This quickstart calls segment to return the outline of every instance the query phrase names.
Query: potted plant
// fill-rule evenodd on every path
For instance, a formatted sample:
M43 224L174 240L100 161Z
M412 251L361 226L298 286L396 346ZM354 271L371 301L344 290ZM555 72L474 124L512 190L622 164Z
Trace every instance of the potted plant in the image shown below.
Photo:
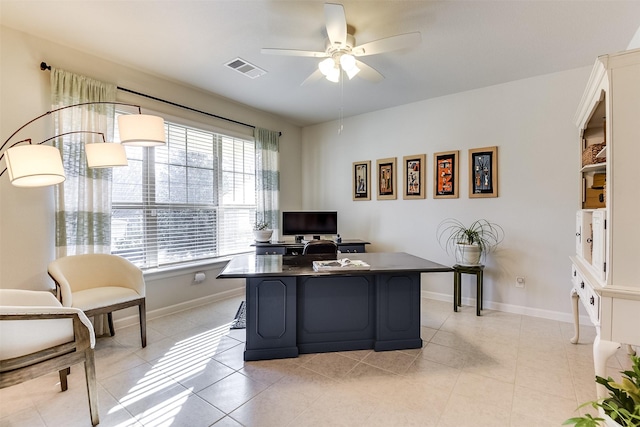
M584 403L579 408L590 405L604 414L604 418L598 417L594 417L590 414L580 417L571 418L565 421L562 425L574 425L577 427L592 427L603 426L612 427L616 426L623 427L640 427L640 357L636 356L631 356L632 362L632 369L627 371L621 371L622 377L621 383L617 383L610 376L606 379L596 375L596 382L604 386L608 390L609 396L598 400Z
M456 219L450 218L443 221L438 225L437 232L438 241L443 248L451 255L455 255L457 265L472 266L479 265L484 256L496 248L498 244L502 242L504 235L502 227L485 219L479 219L467 226Z
M269 223L261 220L257 220L255 224L253 232L255 241L260 243L260 242L264 243L270 241L273 231L273 230L269 228Z

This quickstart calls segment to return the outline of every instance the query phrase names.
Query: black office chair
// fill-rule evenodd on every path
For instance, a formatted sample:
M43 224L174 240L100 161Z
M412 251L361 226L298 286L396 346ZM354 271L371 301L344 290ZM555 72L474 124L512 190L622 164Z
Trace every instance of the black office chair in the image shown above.
M303 249L302 255L321 254L331 254L337 257L337 252L338 248L336 243L330 240L313 240L306 243Z

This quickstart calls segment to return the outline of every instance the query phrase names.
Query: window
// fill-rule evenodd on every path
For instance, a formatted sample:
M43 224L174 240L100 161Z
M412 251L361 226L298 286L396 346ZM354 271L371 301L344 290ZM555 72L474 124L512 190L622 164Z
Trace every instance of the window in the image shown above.
M252 240L252 227L255 216L255 146L253 142L179 124L166 122L165 127L167 138L166 146L153 148L126 147L129 167L113 169L112 224L111 251L128 259L141 268L153 268L234 254L249 251Z

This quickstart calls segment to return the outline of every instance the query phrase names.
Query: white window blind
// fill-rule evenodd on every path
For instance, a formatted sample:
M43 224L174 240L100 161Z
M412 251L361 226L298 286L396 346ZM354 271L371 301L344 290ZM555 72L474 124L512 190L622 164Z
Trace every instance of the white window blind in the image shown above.
M153 268L234 254L251 250L253 224L255 217L255 143L248 141L166 121L167 146L153 148L126 147L129 167L113 168L112 253L123 256L142 268Z

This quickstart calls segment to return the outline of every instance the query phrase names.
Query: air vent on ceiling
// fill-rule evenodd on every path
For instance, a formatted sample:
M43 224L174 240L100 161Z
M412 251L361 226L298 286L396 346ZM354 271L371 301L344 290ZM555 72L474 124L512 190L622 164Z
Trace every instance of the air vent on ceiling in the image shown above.
M263 75L266 74L266 71L240 58L237 58L225 64L225 65L234 70L252 79L254 79Z

